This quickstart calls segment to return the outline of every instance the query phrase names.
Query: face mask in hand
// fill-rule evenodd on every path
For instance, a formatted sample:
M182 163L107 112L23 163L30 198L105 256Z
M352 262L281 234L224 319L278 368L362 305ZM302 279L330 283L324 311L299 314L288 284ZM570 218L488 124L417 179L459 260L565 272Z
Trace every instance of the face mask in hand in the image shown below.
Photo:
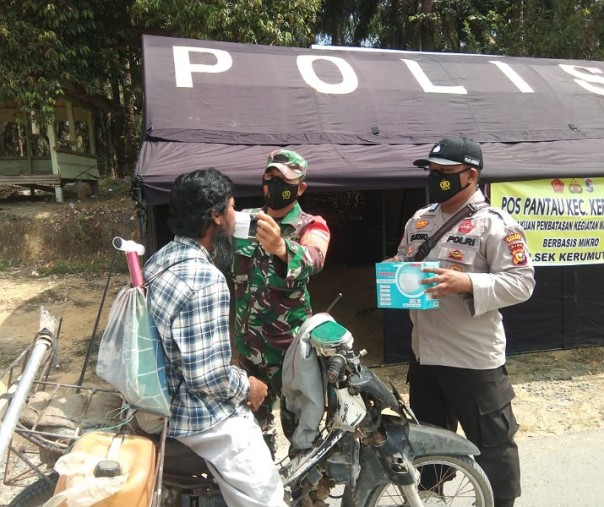
M472 168L468 168L458 173L452 173L446 174L436 170L430 170L428 177L428 189L430 202L435 203L441 203L445 202L469 186L469 183L463 187L462 187L460 175Z
M276 210L284 208L296 200L298 192L298 184L290 184L278 178L263 179L263 194L266 205L270 208Z

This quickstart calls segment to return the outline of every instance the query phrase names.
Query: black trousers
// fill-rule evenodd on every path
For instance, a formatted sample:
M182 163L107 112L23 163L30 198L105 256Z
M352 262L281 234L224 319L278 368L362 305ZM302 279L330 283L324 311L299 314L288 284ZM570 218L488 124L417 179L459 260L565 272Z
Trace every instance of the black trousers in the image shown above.
M438 366L420 365L412 354L407 378L410 390L410 405L419 421L456 431L459 422L467 438L477 446L481 454L475 458L485 472L491 483L495 499L495 505L513 505L513 500L521 494L518 447L513 437L518 429L518 425L512 411L511 402L515 395L505 367L486 370L477 370Z

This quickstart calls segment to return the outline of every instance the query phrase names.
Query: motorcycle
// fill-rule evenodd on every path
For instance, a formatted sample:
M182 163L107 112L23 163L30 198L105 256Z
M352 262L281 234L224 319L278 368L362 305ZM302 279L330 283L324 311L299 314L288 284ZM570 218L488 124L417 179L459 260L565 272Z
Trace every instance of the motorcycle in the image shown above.
M334 505L347 507L402 506L417 507L431 505L492 507L493 495L487 476L472 457L480 453L475 445L462 436L440 428L420 424L393 385L388 386L360 361L366 352L354 353L352 334L326 313L319 313L307 320L300 331L306 333L319 363L323 378L324 412L312 446L292 458L286 457L278 464L290 505L299 507ZM204 461L187 447L175 440L164 437L165 431L159 436L135 436L151 450L147 454L137 447L129 451L131 463L127 465L140 482L139 495L136 488L122 487L128 496L120 498L121 490L100 505L150 505L220 507L226 505ZM119 451L110 451L119 435L108 435L95 468L95 477L110 478L119 475ZM22 502L10 505L35 505L23 502L27 495L27 488L20 495ZM56 493L67 487L61 476ZM131 467L142 463L143 467L134 474ZM89 434L81 439L95 437Z

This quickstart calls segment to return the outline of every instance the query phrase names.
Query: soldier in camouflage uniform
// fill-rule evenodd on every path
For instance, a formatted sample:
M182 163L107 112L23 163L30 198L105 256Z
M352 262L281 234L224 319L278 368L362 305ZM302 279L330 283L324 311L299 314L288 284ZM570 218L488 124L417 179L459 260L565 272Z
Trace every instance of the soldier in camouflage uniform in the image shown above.
M235 238L234 278L236 313L236 347L239 353L239 365L249 373L269 384L269 393L263 404L255 414L273 455L276 449L274 417L272 413L276 398L280 396L283 356L299 327L312 313L307 284L309 277L323 268L330 237L329 230L323 218L304 213L296 199L308 188L304 181L307 168L307 161L294 151L280 149L270 153L262 180L262 187L265 204L264 208L243 210L257 217L256 235L247 239ZM281 405L281 423L285 435L290 439L295 427L294 415L287 411L282 400Z

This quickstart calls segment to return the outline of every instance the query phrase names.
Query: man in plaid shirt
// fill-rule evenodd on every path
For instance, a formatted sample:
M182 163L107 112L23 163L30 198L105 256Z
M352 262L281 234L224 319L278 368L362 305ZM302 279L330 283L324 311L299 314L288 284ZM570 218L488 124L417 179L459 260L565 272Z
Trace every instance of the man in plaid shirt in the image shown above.
M166 352L166 373L169 390L173 396L172 411L169 426L169 436L176 438L206 460L228 506L283 506L283 485L251 410L257 410L267 394L267 385L232 364L229 331L229 289L219 266L230 267L233 249L232 242L235 218L232 180L215 169L211 168L181 175L173 183L170 202L171 226L176 237L148 261L144 270L145 279L151 281L148 290L149 311L156 324Z

